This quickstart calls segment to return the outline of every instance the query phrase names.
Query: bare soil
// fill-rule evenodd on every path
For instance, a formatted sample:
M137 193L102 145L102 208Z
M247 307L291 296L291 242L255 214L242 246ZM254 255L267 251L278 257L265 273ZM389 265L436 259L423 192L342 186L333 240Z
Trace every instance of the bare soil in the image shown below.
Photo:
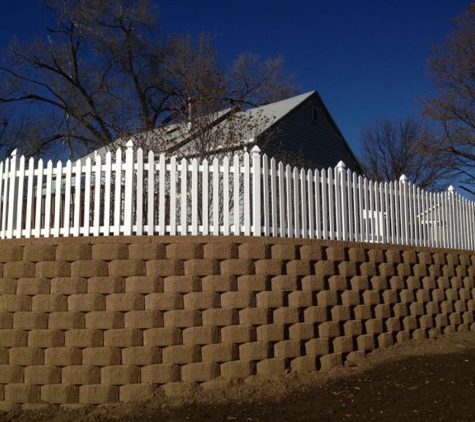
M36 422L51 421L71 422L96 421L102 422L149 421L172 422L195 421L273 421L430 421L475 421L475 332L463 332L442 336L436 339L409 342L372 353L353 361L349 366L331 371L306 374L289 374L271 378L252 377L242 382L231 383L217 380L196 388L188 386L171 398L160 395L142 404L122 404L85 407L78 409L68 409L52 406L45 409L15 413L0 414L0 421Z

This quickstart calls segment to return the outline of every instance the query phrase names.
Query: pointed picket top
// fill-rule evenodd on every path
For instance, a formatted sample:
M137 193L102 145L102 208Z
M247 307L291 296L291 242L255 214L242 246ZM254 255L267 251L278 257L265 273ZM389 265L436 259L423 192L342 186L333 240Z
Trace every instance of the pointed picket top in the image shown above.
M256 145L251 149L252 157L260 156L260 152L261 152L260 148Z
M403 174L399 179L401 183L402 182L404 184L410 183L409 182L409 180L406 175Z
M126 144L126 146L128 149L133 148L134 144L131 138Z
M343 161L339 161L336 167L336 168L339 172L343 172L346 168L346 166L344 162Z
M452 186L454 185L450 185L448 189L448 191L450 194L454 194L456 192L454 187Z
M11 159L15 159L17 155L18 151L18 149L14 149L11 153L10 157Z

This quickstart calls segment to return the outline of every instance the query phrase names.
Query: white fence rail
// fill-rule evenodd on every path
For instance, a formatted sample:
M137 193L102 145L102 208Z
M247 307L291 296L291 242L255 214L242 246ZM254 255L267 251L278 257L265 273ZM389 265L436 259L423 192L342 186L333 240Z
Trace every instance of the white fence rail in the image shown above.
M200 162L150 153L146 156L129 142L125 150L91 160L53 164L14 155L0 164L0 238L132 235L244 235L326 239L468 249L475 249L475 204L459 195L450 187L448 191L436 193L427 192L412 184L403 177L398 181L383 183L370 181L346 169L342 162L334 169L317 171L292 168L261 154L256 146L250 154L241 153L225 159Z

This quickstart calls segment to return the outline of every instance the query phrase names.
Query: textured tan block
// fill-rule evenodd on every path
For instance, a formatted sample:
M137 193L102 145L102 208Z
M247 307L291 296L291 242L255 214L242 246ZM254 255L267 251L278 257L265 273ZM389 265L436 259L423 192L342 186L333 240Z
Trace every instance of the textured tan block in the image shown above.
M7 262L20 261L22 260L23 252L23 248L22 246L7 244L2 244L4 245L0 245L0 262L5 263Z
M203 246L197 243L187 242L181 242L177 243L170 244L166 246L166 258L169 259L185 260L199 258L203 258Z
M435 315L439 313L440 312L440 308L438 303L436 302L429 302L425 305L426 313L426 314L431 315Z
M128 256L130 259L147 260L163 259L166 257L165 244L157 243L134 243L129 245L128 250Z
M13 314L13 328L23 330L44 329L48 328L48 314L41 312L27 312L21 311Z
M108 270L110 276L126 277L133 276L139 276L146 275L146 269L144 261L140 260L126 259L117 259L110 262L109 261Z
M104 345L104 332L101 330L69 330L64 333L64 343L66 347L100 347Z
M41 347L45 348L52 347L64 347L65 344L64 333L63 331L55 330L36 330L28 332L28 347Z
M397 343L403 343L409 341L411 337L409 332L407 331L401 331L396 334L396 339Z
M285 372L287 368L286 367L286 359L284 358L277 357L275 358L267 359L257 362L256 369L257 375L268 376L273 376L281 374Z
M343 247L337 246L330 246L325 248L326 259L330 261L344 261L348 259L347 249Z
M85 317L84 313L75 311L69 312L54 312L49 314L48 327L50 329L66 330L71 329L78 329L85 328Z
M23 330L9 329L0 329L0 347L20 347L28 345L28 332Z
M12 278L16 279L25 278L34 278L36 275L36 266L33 262L17 261L12 262L5 262L3 269L3 276L6 278Z
M202 320L201 317L201 312L197 310L173 310L164 312L164 327L173 327L184 328L196 326L201 325Z
M229 274L238 276L243 275L247 275L254 274L255 270L254 261L247 259L227 259L220 262L220 270L221 274Z
M164 282L163 278L155 276L135 276L131 277L128 277L125 282L125 291L128 293L139 293L143 294L163 292L164 290Z
M330 314L328 308L325 306L315 306L311 307L308 307L308 308L304 310L304 322L309 323L313 323L326 321L330 318Z
M244 343L239 346L239 359L245 361L250 360L254 360L258 361L270 358L271 356L271 344L268 342L253 342L249 343Z
M74 385L58 384L51 385L43 385L41 388L41 400L50 403L58 404L71 403L77 403L79 399L79 387Z
M470 289L471 289L475 288L475 280L473 276L469 276L471 277L464 277L463 280L463 287Z
M88 280L87 285L87 293L101 294L124 293L125 291L125 280L123 277L113 276L112 275L107 277L92 277Z
M202 278L202 291L211 291L220 293L223 292L234 291L238 289L237 284L237 280L235 276L231 275L211 275ZM242 276L245 277L254 277L252 276Z
M255 341L256 335L255 327L251 326L241 325L234 326L226 326L221 329L221 343L245 343Z
M316 304L316 296L310 291L295 291L288 294L288 301L289 307L300 308L306 308L312 306Z
M362 299L360 291L356 290L348 290L341 293L341 299L342 305L349 306L357 305L361 303Z
M271 255L273 259L279 259L288 261L293 260L297 258L297 249L296 245L286 244L277 244L271 246Z
M371 277L375 276L379 274L377 266L377 264L370 262L364 262L360 264L360 275L363 276L367 277Z
M372 305L356 305L353 310L355 317L355 319L359 320L363 320L373 318Z
M402 320L404 330L408 331L410 330L414 330L418 328L417 319L415 316L407 316L403 318L403 322Z
M123 385L119 387L119 398L121 402L143 402L148 400L154 396L157 393L158 387L152 384L132 384L130 385Z
M354 342L354 338L351 336L341 336L343 337L338 337L332 340L333 347L333 351L336 353L349 353L355 350L356 348Z
M226 379L230 379L235 380L243 379L256 374L256 366L254 362L250 361L246 361L238 360L240 361L225 362L220 365L220 372L222 377Z
M312 262L314 261L299 259L301 260L292 260L286 263L286 273L289 275L299 276L303 276L310 275L312 272L313 267Z
M17 281L17 285L16 294L26 295L30 295L49 294L51 291L51 284L50 280L43 278L22 278Z
M399 300L399 295L397 290L385 290L387 291L383 291L382 294L383 303L388 304L394 304L398 302Z
M266 275L260 274L255 275L246 275L238 277L237 282L237 289L241 291L248 291L257 292L261 291L270 290L270 284L269 279Z
M238 253L238 249L237 244L230 242L214 242L203 245L203 257L206 259L212 259L221 260L234 258L238 258L239 254Z
M328 282L328 288L331 290L339 291L346 290L349 288L349 280L347 277L339 275L334 275L329 277Z
M44 261L36 263L36 277L51 278L49 279L60 277L69 277L71 274L71 267L70 263L62 261Z
M97 404L116 403L119 399L119 387L114 385L83 385L79 387L79 403L92 404Z
M0 384L6 384L23 383L24 370L21 366L5 365L0 365Z
M122 349L122 365L132 365L141 366L152 365L161 363L161 350L157 347L144 346L146 347L134 347L126 348Z
M265 292L260 292L256 294L255 299L256 297L256 303L257 307L270 308L278 308L284 306L284 291L263 291Z
M411 316L418 316L423 315L425 311L424 306L424 304L419 302L417 302L409 305L409 311Z
M366 334L373 334L371 335L383 333L384 329L383 319L373 318L375 319L370 319L368 320L364 323Z
M182 332L180 329L173 327L165 327L161 328L154 328L148 329L143 332L144 340L144 346L161 346L178 345L183 343Z
M220 295L221 305L223 309L229 308L242 309L252 307L254 307L256 303L256 297L254 292L248 291L233 291L231 292L226 292Z
M333 306L330 311L331 319L334 321L347 321L351 319L352 319L352 308L349 306L336 305L338 306Z
M361 335L356 338L356 341L358 350L363 351L368 351L373 350L376 346L375 342L374 335L370 334L365 334L367 335Z
M294 291L298 289L298 277L294 275L278 275L271 278L271 290L290 291Z
M143 343L143 336L141 330L133 329L113 329L105 331L104 336L104 346L109 347L126 347L141 346Z
M297 323L293 324L289 327L289 338L292 340L307 340L315 337L315 323ZM259 339L259 335L258 333L258 341Z
M202 325L205 326L209 325L216 326L227 326L232 325L239 324L239 315L237 309L211 309L202 311Z
M401 262L402 257L401 256L401 252L398 250L394 249L390 249L385 252L386 258L386 262L394 264L397 264Z
M24 384L10 384L5 386L5 402L22 403L36 403L40 401L40 387L36 385Z
M184 275L184 266L183 261L177 260L158 259L156 260L151 260L146 262L146 274L149 276L161 276L163 277Z
M388 278L383 276L373 276L375 277L371 277L371 289L374 290L386 291L389 287Z
M138 366L124 365L116 365L114 366L106 366L101 369L101 384L110 385L120 385L135 384L140 382L140 369Z
M239 311L239 323L243 325L263 325L267 324L270 320L271 316L271 311L265 308L247 308Z
M366 251L364 248L356 247L352 247L348 249L348 257L350 262L359 263L366 262L367 258L366 255Z
M85 348L83 351L83 365L88 366L101 366L99 367L114 365L121 365L121 352L119 348L105 347L93 347L91 348Z
M27 347L13 347L8 350L9 354L9 358L8 363L11 365L25 366L40 365L44 365L44 350L39 348Z
M96 312L88 312L85 317L85 327L89 329L115 329L124 328L124 313L112 311L98 311Z
M335 262L331 260L327 260L329 261L317 261L315 264L315 274L318 276L331 276L335 274L336 270L335 266Z
M67 297L67 308L71 311L83 311L87 312L98 311L106 311L106 298L104 295L96 294L74 294ZM67 310L65 309L54 309L56 311Z
M190 276L199 276L214 275L219 274L220 267L219 262L215 259L193 259L185 261L184 266L184 274Z
M379 348L386 348L392 346L394 343L394 339L392 333L382 333L377 336L377 344Z
M262 244L261 242L255 242L253 243L244 243L238 246L238 254L239 258L244 259L252 259L256 260L270 258L271 253L270 250L270 245L266 244Z
M175 345L166 347L162 351L162 362L165 364L180 364L182 365L190 363L199 362L201 359L201 351L199 346L193 345Z
M163 327L163 316L162 312L158 311L131 311L124 314L124 328L131 328L144 329L158 327Z
M56 251L56 259L59 261L69 261L90 260L92 257L92 246L87 244L75 243L62 243L57 246Z
M209 381L216 378L220 376L220 366L218 363L208 362L198 362L184 365L181 369L181 375L182 381L187 382L202 382Z
M467 311L462 313L462 320L463 324L469 324L471 325L475 320L475 316L473 312L474 311Z
M432 300L435 302L439 303L444 301L445 299L445 291L442 289L434 289L432 292Z
M201 278L194 276L170 276L165 278L164 283L164 292L175 292L182 293L197 292L201 291Z
M291 324L298 323L300 320L299 315L300 317L299 308L282 307L274 310L273 313L273 322L277 324Z
M81 365L82 363L82 353L81 349L77 348L63 347L58 348L49 348L45 350L45 365L49 365L62 367L66 366Z
M396 270L394 264L390 263L381 263L379 264L378 265L378 269L379 275L383 276L384 277L391 277L396 275ZM398 268L398 275L402 275L399 272L399 263Z
M379 304L383 302L380 291L378 290L370 290L363 292L362 296L363 302L366 305L375 305Z
M94 244L92 247L92 259L95 260L111 261L114 260L123 260L128 258L128 245L121 243L104 243L102 244Z
M381 249L369 249L367 252L370 263L371 262L378 263L376 264L382 263L386 261L385 252Z
M255 274L264 275L279 275L284 274L284 261L280 259L262 259L255 262Z
M260 342L276 342L281 341L285 339L285 326L282 324L266 324L268 325L263 325L256 327L256 340ZM252 338L247 341L254 341Z
M49 366L42 365L38 366L29 366L25 368L24 372L25 384L37 384L41 385L50 384L56 384L61 383L61 369L54 366Z
M379 304L381 305L376 305L374 310L375 318L382 319L391 317L392 313L391 311L392 309L390 304Z
M325 278L322 276L312 275L310 276L306 276L301 279L302 289L302 290L307 291L320 291L325 289Z
M195 309L201 310L213 308L218 308L220 305L220 294L213 292L194 292L185 294L183 298L184 304L184 308L186 309L197 310Z
M275 358L293 358L298 357L302 355L301 344L300 340L284 340L274 344L274 354Z
M60 277L58 278L54 278L50 281L51 287L51 293L55 295L66 295L86 293L87 291L87 279L79 277ZM48 291L44 293L49 293Z
M431 315L422 315L419 319L419 325L421 329L425 329L432 328L435 326L433 318Z
M342 261L344 262L340 262L337 266L338 272L339 275L348 277L352 277L357 275L359 266L356 263L347 261Z
M328 322L323 322L319 324L318 329L319 337L324 338L332 338L339 337L341 334L340 326L339 322L331 321L326 321Z
M28 296L24 295L5 294L0 296L0 312L11 312L28 311L32 311L32 298Z
M331 354L325 355L320 357L320 366L321 370L326 371L342 366L343 362L343 358L342 354L338 353L333 353Z
M217 344L212 344L204 345L201 350L202 354L202 362L226 362L236 360L238 357L238 349L236 345L229 343L230 344L219 343Z
M145 298L143 295L136 293L118 293L114 294L110 294L106 296L106 311L137 311L145 309Z
M200 345L204 345L209 344L218 343L220 339L220 331L218 327L208 326L202 327L193 327L187 328L183 330L183 344Z
M32 310L42 312L51 312L68 311L68 299L65 295L44 294L40 294L32 297Z
M13 313L9 312L0 312L0 329L4 330L5 329L10 329L10 331L13 327Z
M317 292L316 296L317 300L317 305L326 307L327 306L334 306L338 304L339 302L339 294L336 290L330 291L324 291L326 290Z
M151 365L145 366L141 368L141 382L148 384L164 384L168 383L177 382L181 380L181 373L179 365L171 364L159 364L157 365Z
M442 275L442 270L440 265L437 265L433 264L435 265L430 265L428 269L429 273L429 275L434 277L438 277Z
M458 326L462 324L462 317L460 312L454 312L449 315L449 321L450 325L454 326Z
M107 276L108 274L108 267L107 262L99 260L79 260L81 261L76 261L71 264L71 276L76 277L83 277L88 278L92 277Z
M363 325L362 321L356 320L357 321L354 320L350 321L346 321L343 325L343 330L344 336L357 336L363 334Z
M296 373L300 373L313 372L317 370L316 360L315 357L306 356L303 356L292 359L290 363L291 371Z
M145 309L148 310L164 311L169 310L179 310L184 308L183 294L178 293L174 292L166 292L162 293L152 293L145 296Z
M14 279L0 278L0 295L12 295L16 294L16 290L17 280Z

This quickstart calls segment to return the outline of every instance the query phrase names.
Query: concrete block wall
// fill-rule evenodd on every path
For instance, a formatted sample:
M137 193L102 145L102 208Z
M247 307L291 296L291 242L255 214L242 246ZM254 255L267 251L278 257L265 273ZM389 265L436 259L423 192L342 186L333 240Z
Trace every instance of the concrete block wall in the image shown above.
M0 245L0 410L41 407L49 403L76 405L147 399L158 387L169 393L217 378L240 379L253 375L267 376L290 371L302 372L328 369L343 364L355 356L413 338L425 338L459 330L475 330L475 253L464 251L432 250L379 245L285 239L234 237L128 237L45 239L2 241Z

